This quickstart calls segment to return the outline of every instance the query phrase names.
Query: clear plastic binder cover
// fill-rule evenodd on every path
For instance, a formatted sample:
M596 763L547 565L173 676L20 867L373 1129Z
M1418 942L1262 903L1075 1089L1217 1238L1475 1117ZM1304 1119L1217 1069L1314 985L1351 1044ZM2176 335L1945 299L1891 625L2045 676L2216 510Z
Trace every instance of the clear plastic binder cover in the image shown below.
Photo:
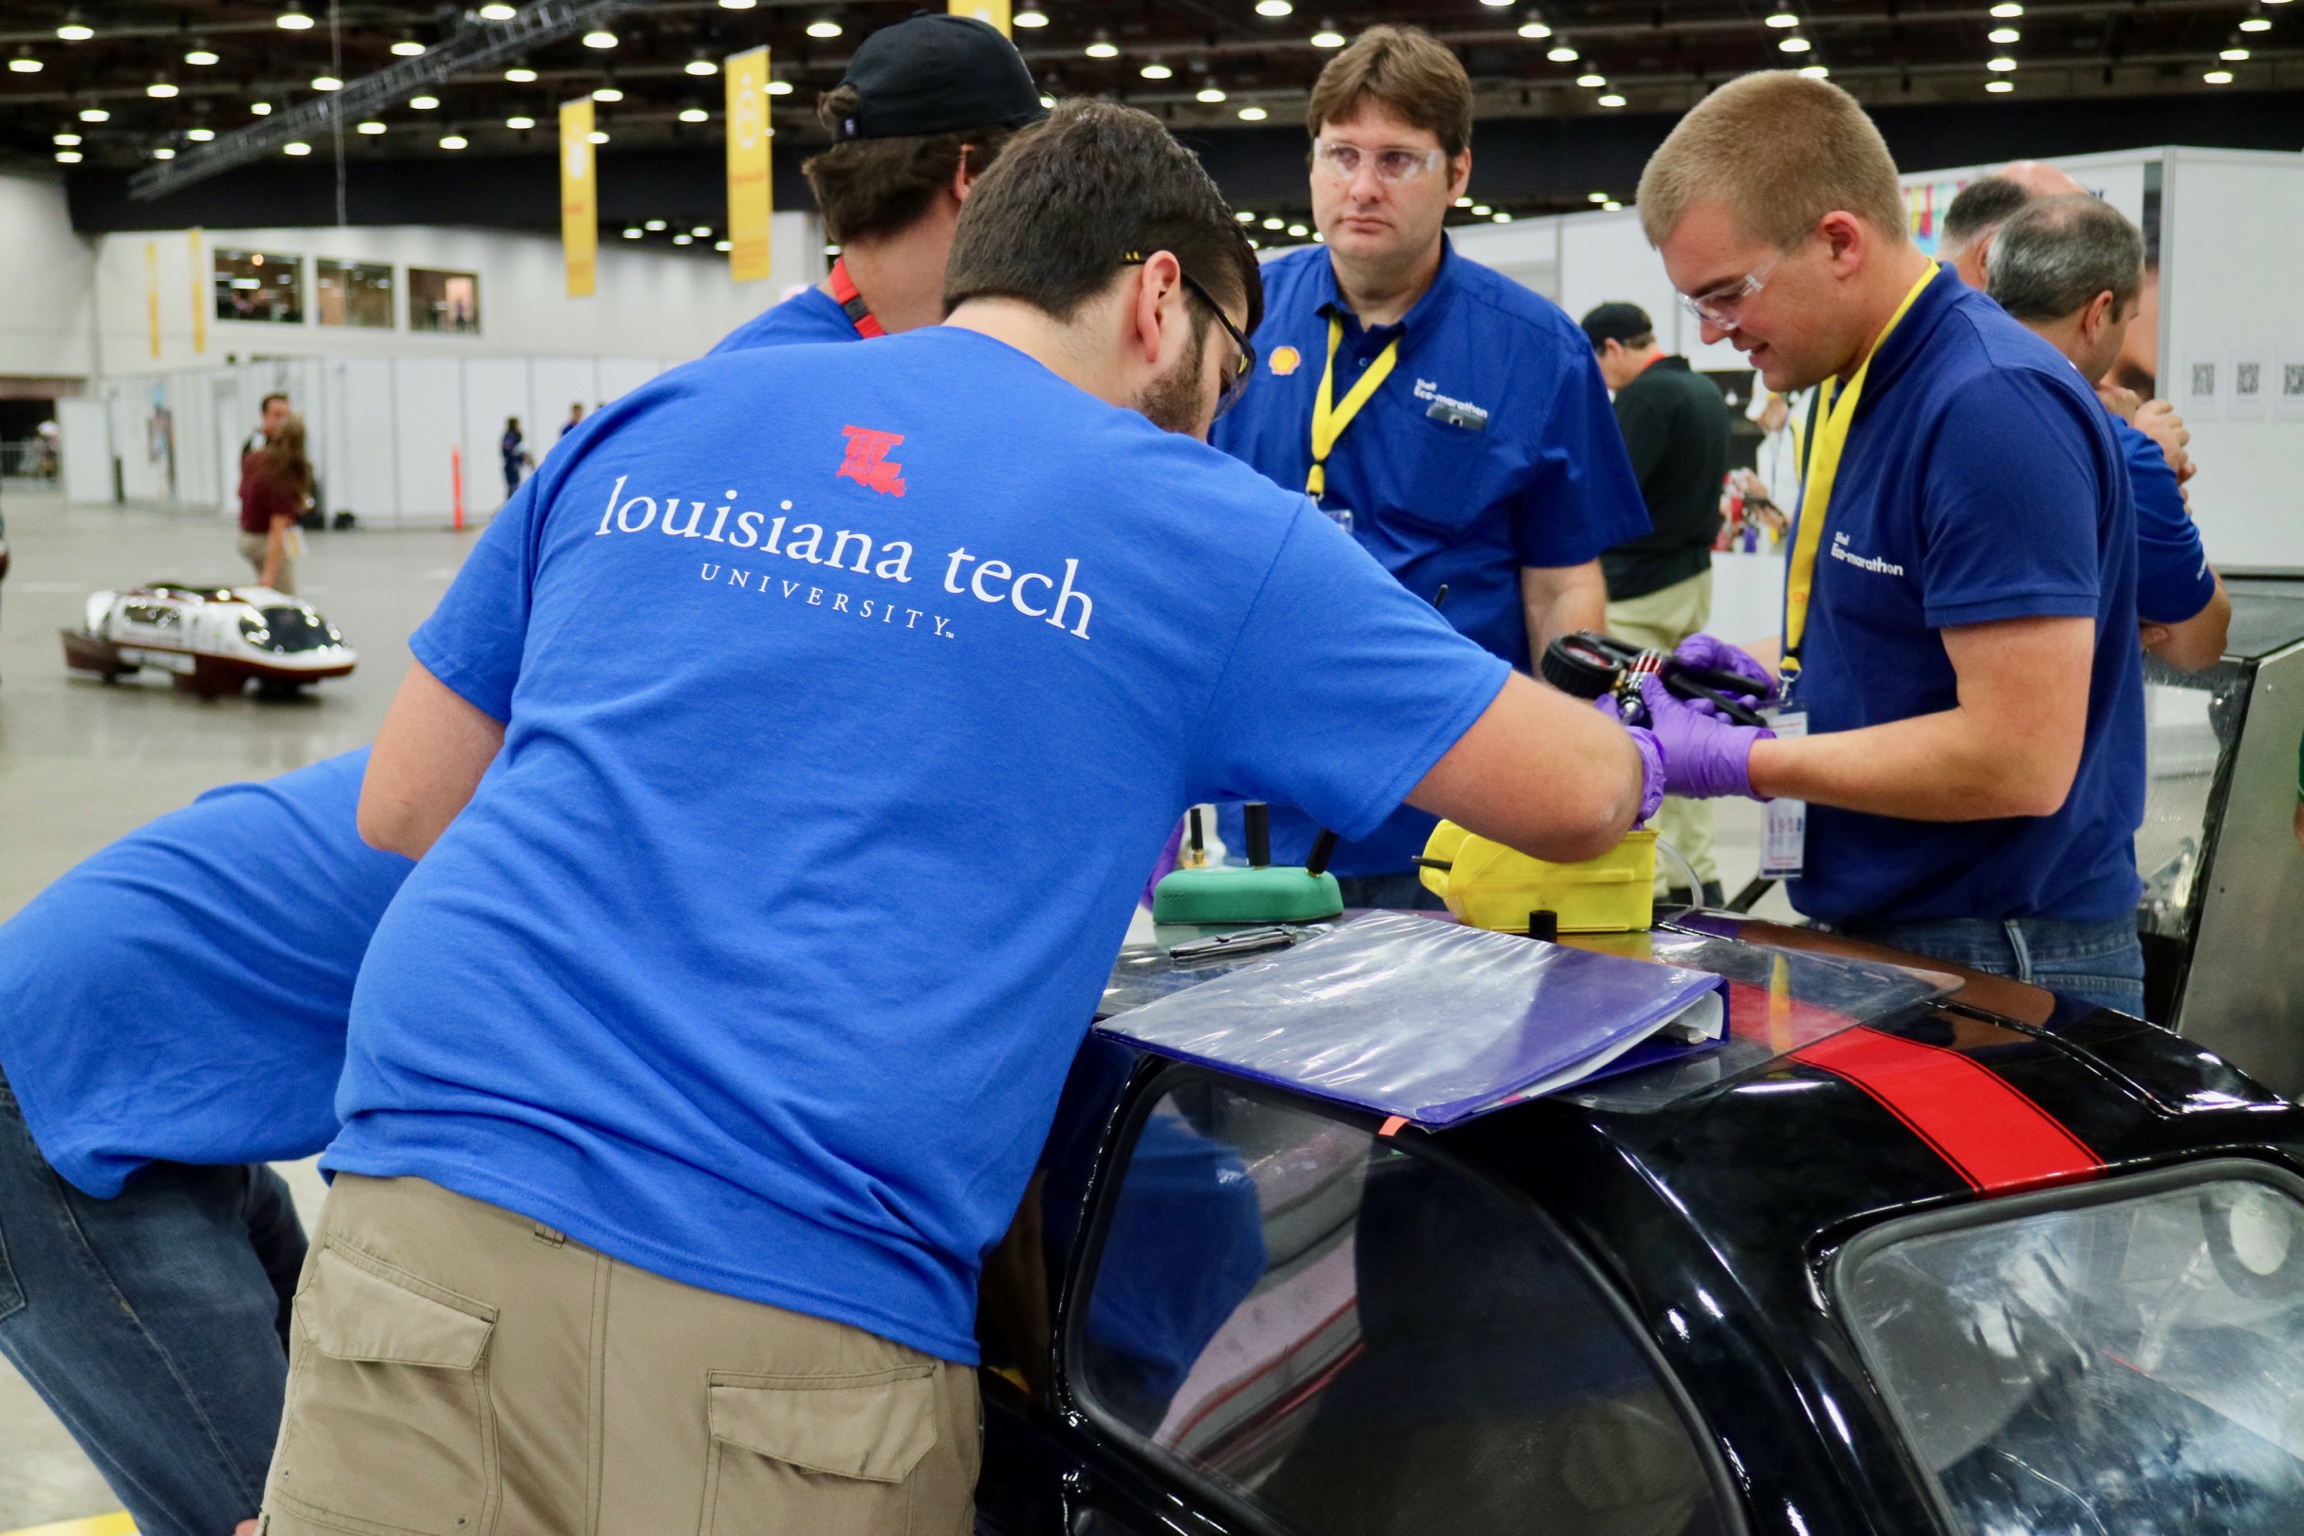
M1374 912L1259 962L1107 1020L1100 1029L1133 1044L1429 1125L1449 1124L1522 1097L1577 1081L1670 1025L1718 1035L1722 982L1703 972L1554 945L1405 914Z

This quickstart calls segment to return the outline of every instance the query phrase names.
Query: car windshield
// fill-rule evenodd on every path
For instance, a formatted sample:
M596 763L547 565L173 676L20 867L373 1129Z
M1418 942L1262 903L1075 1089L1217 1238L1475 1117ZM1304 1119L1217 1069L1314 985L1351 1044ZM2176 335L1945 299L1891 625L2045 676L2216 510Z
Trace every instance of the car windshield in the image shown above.
M2304 1295L2304 1183L2225 1162L2186 1178L2145 1179L2146 1193L2107 1199L2134 1179L2083 1204L1946 1227L1943 1218L1919 1217L1854 1244L1835 1272L1840 1299L1864 1357L1956 1530L1974 1536L2094 1536L2161 1531L2196 1536L2293 1536L2304 1515Z
M281 605L263 608L260 616L243 616L240 627L243 635L254 644L277 653L303 652L341 643L341 634L309 607Z

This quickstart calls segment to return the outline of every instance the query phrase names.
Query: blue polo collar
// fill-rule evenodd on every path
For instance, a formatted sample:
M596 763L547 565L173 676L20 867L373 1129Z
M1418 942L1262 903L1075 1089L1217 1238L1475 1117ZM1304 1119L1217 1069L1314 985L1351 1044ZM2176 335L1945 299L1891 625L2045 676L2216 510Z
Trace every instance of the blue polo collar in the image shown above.
M1332 256L1318 264L1315 313L1340 317L1344 323L1345 348L1356 356L1372 355L1395 337L1402 338L1402 356L1412 353L1421 341L1437 330L1449 310L1457 286L1452 242L1442 233L1440 262L1432 283L1398 322L1365 328L1343 298L1336 279Z

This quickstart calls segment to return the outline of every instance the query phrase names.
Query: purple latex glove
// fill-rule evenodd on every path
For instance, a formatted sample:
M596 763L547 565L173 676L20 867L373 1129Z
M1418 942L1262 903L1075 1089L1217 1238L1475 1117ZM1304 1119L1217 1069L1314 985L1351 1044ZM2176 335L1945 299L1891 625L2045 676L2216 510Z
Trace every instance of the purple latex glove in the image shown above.
M1633 825L1635 830L1643 826L1655 816L1667 792L1665 758L1661 743L1652 731L1639 727L1626 728L1641 758L1643 778L1641 804ZM1621 723L1622 713L1615 696L1605 694L1594 701L1595 708Z
M1670 694L1659 675L1642 676L1639 690L1650 717L1649 726L1662 750L1666 792L1695 799L1752 795L1747 762L1754 742L1775 737L1772 730L1738 725L1694 708Z
M1709 668L1731 673L1752 682L1752 697L1757 701L1771 701L1777 697L1776 683L1763 665L1741 648L1710 634L1699 632L1684 639L1675 651L1676 658L1685 665Z

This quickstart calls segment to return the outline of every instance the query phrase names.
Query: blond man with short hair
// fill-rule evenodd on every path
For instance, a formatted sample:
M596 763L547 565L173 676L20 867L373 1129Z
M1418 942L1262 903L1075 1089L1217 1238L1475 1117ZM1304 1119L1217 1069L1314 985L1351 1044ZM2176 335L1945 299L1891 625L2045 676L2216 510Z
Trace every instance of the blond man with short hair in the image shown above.
M1937 267L1911 243L1896 168L1877 131L1851 96L1826 82L1769 72L1731 81L1686 115L1647 165L1638 194L1642 225L1709 342L1732 340L1775 391L1824 386L1788 586L1784 687L1807 732L1754 742L1746 765L1754 794L1807 802L1805 839L1780 838L1802 864L1789 892L1801 911L1836 928L2057 987L2086 1001L2142 1011L2132 836L2141 818L2144 775L2133 512L2115 440L2088 385L2056 350Z
M1438 604L1454 628L1524 671L1554 635L1602 627L1605 591L1598 553L1649 531L1647 513L1588 343L1573 321L1547 299L1452 252L1442 224L1471 178L1473 90L1462 66L1446 46L1413 27L1373 26L1326 65L1309 99L1310 203L1323 242L1266 262L1268 312L1255 340L1262 363L1241 407L1219 423L1213 441L1290 490L1305 490L1410 590ZM1340 845L1331 864L1352 906L1434 905L1413 873L1434 819L1406 806L1371 837ZM1273 808L1273 856L1301 861L1317 835L1313 821L1292 807ZM1224 810L1227 845L1242 845L1239 808Z

